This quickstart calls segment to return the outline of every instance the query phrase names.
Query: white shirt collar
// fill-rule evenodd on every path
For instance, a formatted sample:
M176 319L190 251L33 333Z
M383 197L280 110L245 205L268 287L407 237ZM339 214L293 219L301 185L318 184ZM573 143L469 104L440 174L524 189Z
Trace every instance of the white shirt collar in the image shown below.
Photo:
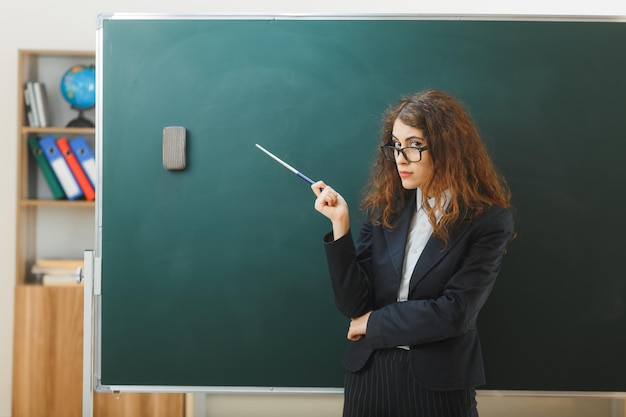
M416 188L416 211L419 212L422 208L422 192L420 188ZM444 200L443 205L444 211L448 206L451 199L451 194L449 189L444 191L442 198ZM427 201L431 208L435 205L436 201L435 197L431 197ZM442 216L442 214L438 209L435 215L438 223Z

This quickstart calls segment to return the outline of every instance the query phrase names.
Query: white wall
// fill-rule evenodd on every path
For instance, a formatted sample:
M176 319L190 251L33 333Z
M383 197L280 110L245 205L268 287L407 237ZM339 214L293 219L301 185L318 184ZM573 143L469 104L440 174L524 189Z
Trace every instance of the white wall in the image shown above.
M340 417L343 403L341 396L322 395L312 396L286 395L278 395L274 396L214 394L197 399L206 401L197 405L194 411L194 417L245 417ZM480 417L625 417L622 401L602 398L506 396L483 395L479 394L477 399Z
M62 49L95 50L95 33L97 14L105 12L152 12L175 13L191 12L228 13L302 13L315 14L388 13L441 14L559 15L598 16L626 16L626 0L596 0L592 1L546 0L505 1L501 0L440 0L436 1L402 0L303 0L299 2L284 0L178 0L174 1L158 0L30 0L18 1L2 0L0 6L0 123L2 127L0 161L0 417L9 417L11 412L11 378L13 318L15 217L16 195L16 122L17 116L16 101L18 93L17 78L17 49ZM494 410L493 415L514 415L506 411L496 412L501 405L504 409L529 407L524 415L543 416L583 416L598 417L624 414L620 404L599 400L588 400L578 403L570 399L516 399L507 401L485 398L483 402ZM244 398L215 398L207 407L215 412L210 415L227 415L235 403L241 403L254 410L260 399L256 397Z

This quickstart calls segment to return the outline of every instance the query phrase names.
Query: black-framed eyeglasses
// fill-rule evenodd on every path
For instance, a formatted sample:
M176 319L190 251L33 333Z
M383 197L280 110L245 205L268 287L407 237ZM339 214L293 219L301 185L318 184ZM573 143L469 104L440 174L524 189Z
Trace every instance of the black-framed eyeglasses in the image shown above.
M386 159L392 161L396 161L397 155L401 153L405 159L409 162L420 162L422 158L422 152L428 150L428 145L418 146L410 146L402 148L397 147L394 145L388 144L380 147Z

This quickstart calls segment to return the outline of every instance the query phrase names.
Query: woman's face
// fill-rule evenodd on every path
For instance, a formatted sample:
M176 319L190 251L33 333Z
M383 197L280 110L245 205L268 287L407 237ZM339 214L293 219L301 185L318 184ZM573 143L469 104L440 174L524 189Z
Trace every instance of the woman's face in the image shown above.
M423 186L432 176L434 169L432 160L429 149L421 151L421 161L417 162L409 162L401 152L396 152L396 156L395 160L397 169L402 182L402 186L406 189L414 189ZM396 148L419 147L429 145L424 138L422 130L405 125L400 119L396 119L393 126L392 133L392 139ZM411 161L419 159L419 152L413 150L412 153L418 157L410 157Z

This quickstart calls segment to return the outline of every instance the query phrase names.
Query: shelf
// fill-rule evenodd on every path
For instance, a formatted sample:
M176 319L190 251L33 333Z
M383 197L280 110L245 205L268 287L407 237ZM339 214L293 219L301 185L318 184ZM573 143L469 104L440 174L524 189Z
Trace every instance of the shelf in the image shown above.
M55 200L42 172L26 143L30 136L41 138L48 135L72 137L82 135L93 144L96 128L72 128L64 127L76 114L61 96L58 86L61 75L76 62L92 62L95 58L93 53L66 51L20 51L18 74L18 88L21 93L26 81L38 81L47 86L46 95L51 127L39 128L27 126L23 93L18 95L17 152L18 173L17 178L16 254L13 397L13 416L34 417L45 415L51 417L78 417L81 411L82 343L83 287L78 285L64 286L47 286L34 282L30 270L37 259L81 259L85 249L93 246L95 202L83 200Z
M39 258L73 258L82 257L84 249L94 247L95 202L83 199L70 201L66 199L54 199L47 181L29 148L27 142L30 137L42 138L49 135L71 139L82 135L93 148L97 129L93 127L65 127L78 114L61 95L59 83L64 73L74 65L92 65L95 61L95 55L92 51L30 50L20 50L18 62L18 86L20 93L17 97L18 118L17 123L17 166L16 265L15 285L20 285L29 281L29 266ZM48 107L50 127L29 127L25 111L23 88L27 81L37 81L46 86L45 95ZM85 117L91 120L95 119L95 109L86 110Z
M95 135L95 128L85 128L63 127L52 127L38 128L30 127L26 126L21 128L23 134L60 134L91 135Z
M26 57L44 57L49 56L72 57L88 57L90 58L94 57L94 52L85 50L58 50L36 49L23 49L19 51Z
M64 200L54 200L32 199L20 199L18 203L20 207L35 207L44 206L53 207L76 208L95 208L95 202L93 201L76 200L72 201Z

